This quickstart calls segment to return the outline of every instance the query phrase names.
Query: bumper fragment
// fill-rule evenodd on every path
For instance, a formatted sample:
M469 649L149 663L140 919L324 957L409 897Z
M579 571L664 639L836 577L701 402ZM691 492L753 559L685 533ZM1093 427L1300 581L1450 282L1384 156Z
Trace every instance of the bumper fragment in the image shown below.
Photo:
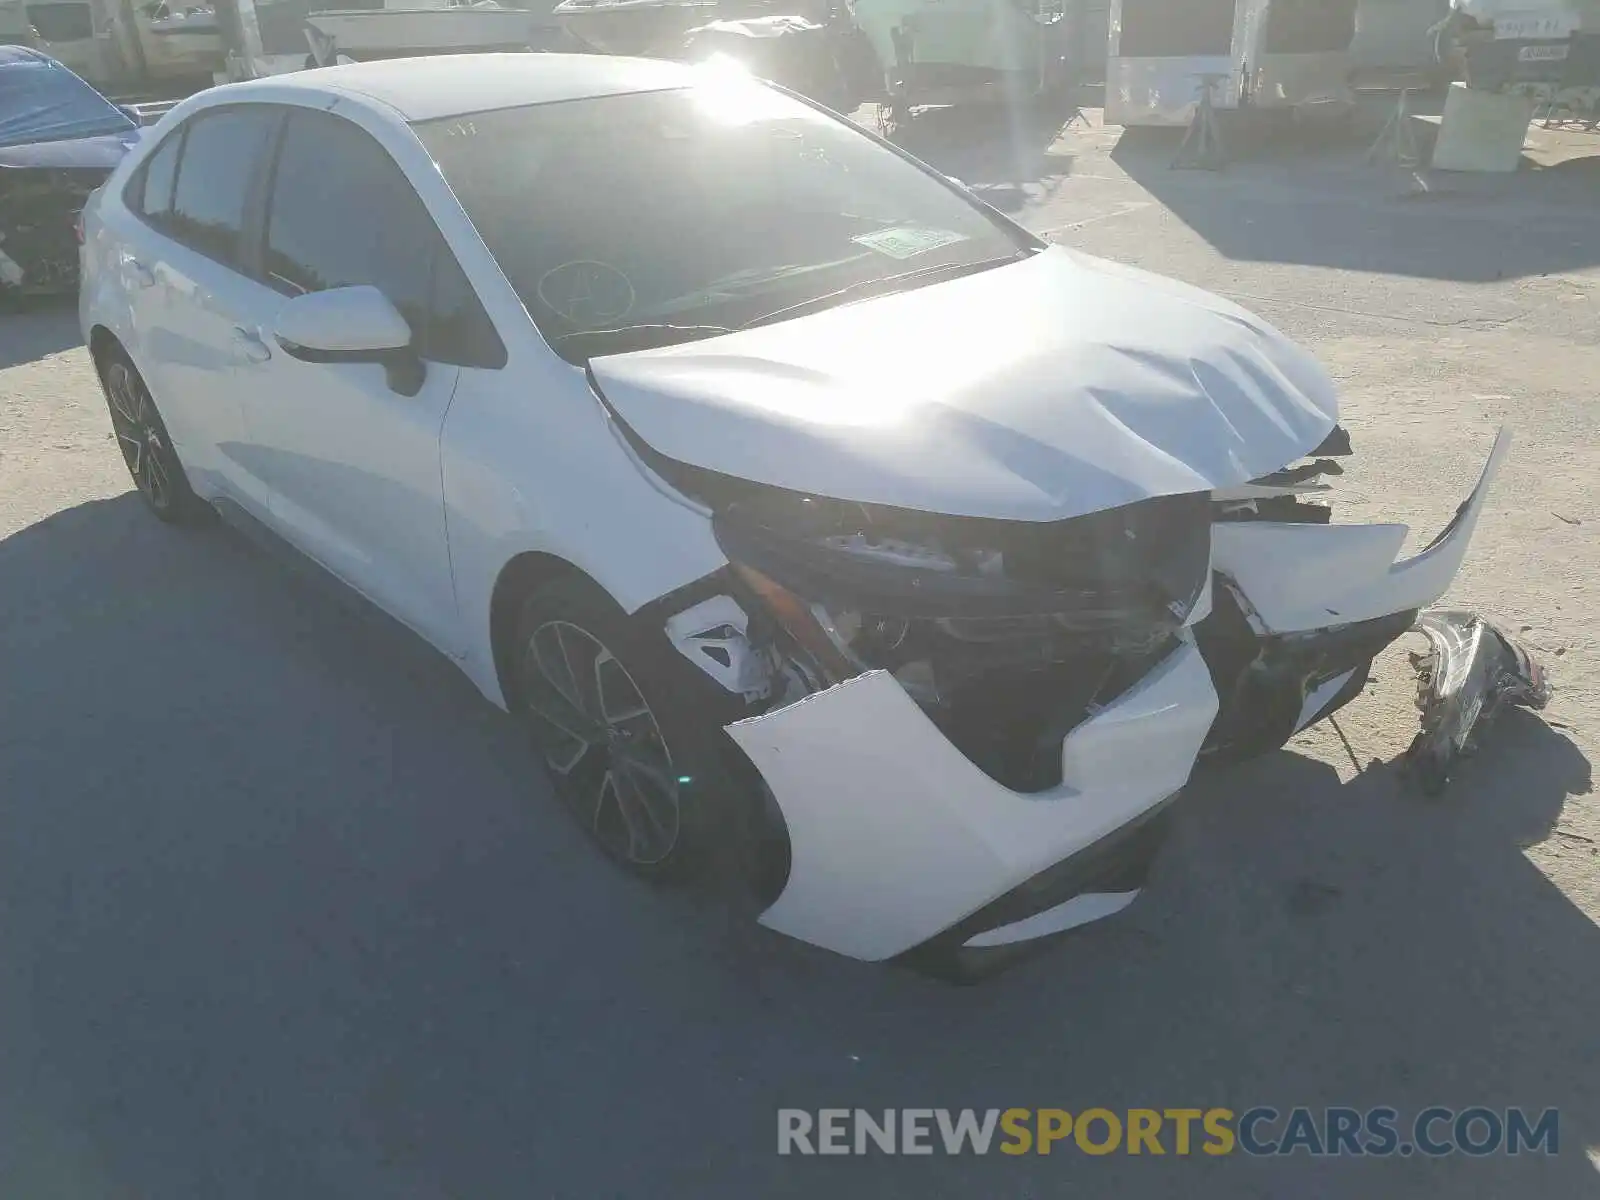
M1501 429L1475 488L1444 530L1422 551L1407 559L1396 561L1409 530L1402 524L1324 525L1253 522L1217 524L1213 531L1213 569L1230 578L1249 601L1265 632L1285 634L1345 625L1427 607L1441 598L1460 568L1495 477L1510 447L1510 431Z
M1062 784L1039 793L1017 793L995 782L945 738L890 674L874 671L775 711L732 724L727 731L765 779L788 827L792 861L786 887L759 920L770 928L859 959L883 961L919 946L1148 814L1185 785L1218 708L1210 674L1193 642L1187 640L1134 687L1072 730L1062 744ZM1041 905L1024 901L1016 912L965 932L967 937L1038 915ZM1072 897L1051 891L1046 909ZM1015 941L1033 937L1026 928L1010 930ZM1101 889L1107 894L1136 890L1119 884Z

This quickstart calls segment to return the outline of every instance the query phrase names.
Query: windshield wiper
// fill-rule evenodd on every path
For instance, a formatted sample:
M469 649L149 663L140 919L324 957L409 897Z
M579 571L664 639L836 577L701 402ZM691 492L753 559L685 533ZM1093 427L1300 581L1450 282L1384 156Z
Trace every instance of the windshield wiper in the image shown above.
M683 325L647 323L602 329L580 330L550 338L551 346L559 354L570 361L581 362L595 356L650 349L735 332L734 327L698 324Z
M957 263L936 265L885 277L861 281L837 290L765 314L741 325L742 329L768 324L836 307L840 304L906 290L913 285L974 274L1030 257L1036 251L1025 249L1009 255Z

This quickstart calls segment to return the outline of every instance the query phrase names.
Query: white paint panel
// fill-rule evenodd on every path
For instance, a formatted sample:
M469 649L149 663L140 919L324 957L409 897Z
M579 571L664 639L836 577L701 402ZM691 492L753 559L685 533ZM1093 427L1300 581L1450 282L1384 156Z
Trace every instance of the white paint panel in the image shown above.
M1502 428L1476 487L1447 537L1409 559L1395 561L1409 531L1405 525L1307 525L1264 522L1219 523L1213 527L1212 568L1232 578L1271 633L1300 632L1371 619L1432 604L1444 594L1460 568L1496 473L1510 447L1510 431Z
M940 733L888 673L872 672L772 713L733 724L728 731L764 776L788 824L793 860L787 887L760 920L773 929L857 958L876 961L891 957L942 931L1044 869L1107 836L1183 787L1218 709L1210 675L1195 645L1187 642L1131 691L1074 730L1063 743L1064 783L1048 792L1028 795L1012 792L986 776Z
M1313 450L1335 426L1338 402L1332 383L1314 359L1258 317L1199 289L1055 246L1026 259L957 279L722 336L594 360L590 366L607 401L643 440L670 459L810 494L952 515L1035 521L1060 520L1164 495L1214 491L1262 477Z

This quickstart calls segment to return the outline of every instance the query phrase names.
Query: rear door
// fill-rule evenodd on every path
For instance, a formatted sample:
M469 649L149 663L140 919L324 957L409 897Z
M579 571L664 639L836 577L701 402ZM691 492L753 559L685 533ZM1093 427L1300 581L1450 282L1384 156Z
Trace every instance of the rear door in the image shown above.
M376 286L408 321L426 370L422 388L415 396L396 393L383 366L369 363L307 362L278 351L266 376L244 394L252 473L269 492L272 521L283 533L364 594L449 653L459 649L459 627L446 534L440 455L441 430L464 365L476 365L482 336L494 337L470 287L415 189L387 151L358 124L329 112L296 108L286 120L263 212L261 279L283 301L306 292L356 285ZM269 323L256 331L263 342L273 340Z
M182 461L202 491L249 492L239 454L243 432L241 392L260 376L271 352L249 334L261 285L249 277L252 248L245 231L251 226L279 117L277 109L261 105L237 105L201 111L167 136L132 179L123 197L133 217L120 236L122 293L130 297L135 360L158 405Z

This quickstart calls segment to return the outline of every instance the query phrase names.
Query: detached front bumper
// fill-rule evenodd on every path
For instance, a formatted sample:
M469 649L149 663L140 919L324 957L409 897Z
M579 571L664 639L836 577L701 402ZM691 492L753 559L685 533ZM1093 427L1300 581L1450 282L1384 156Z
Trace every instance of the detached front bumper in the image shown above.
M791 859L787 880L760 922L780 932L869 962L933 954L945 961L1010 949L1114 913L1133 902L1159 839L1164 811L1203 754L1246 743L1251 754L1272 749L1360 693L1371 657L1408 628L1416 611L1441 597L1460 565L1510 439L1501 433L1477 486L1445 530L1417 556L1396 562L1407 527L1221 521L1213 528L1213 605L1204 605L1171 652L1132 687L1073 727L1061 743L1062 783L1045 791L1022 793L998 784L950 741L888 671L872 671L726 728L769 787L787 829Z
M1059 862L1091 847L1175 794L1184 784L1217 711L1217 699L1206 664L1187 639L1142 682L1072 731L1062 744L1063 783L1047 792L1023 795L995 783L949 742L889 673L874 671L770 713L733 724L728 731L761 773L782 812L790 838L791 866L787 886L760 921L781 932L868 961L886 960L926 942ZM1084 893L1042 913L1029 913L973 936L990 940L1027 940L1111 913L1132 900L1132 888L1113 893Z

